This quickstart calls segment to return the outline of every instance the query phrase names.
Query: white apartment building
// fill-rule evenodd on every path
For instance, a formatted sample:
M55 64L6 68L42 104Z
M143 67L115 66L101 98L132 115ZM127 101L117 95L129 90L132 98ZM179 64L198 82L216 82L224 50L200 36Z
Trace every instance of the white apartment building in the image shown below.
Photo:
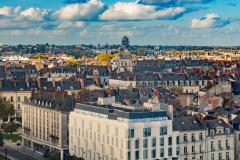
M66 159L64 158L68 153L68 119L69 113L72 108L72 100L70 96L54 93L49 93L45 92L42 94L36 94L25 103L23 103L22 108L22 114L23 118L22 125L22 135L24 146L44 155L50 154L52 153L56 153L60 156L61 160Z
M172 121L168 116L167 111L154 109L154 111L148 110L142 106L129 106L113 103L109 105L90 103L81 104L77 103L74 111L69 114L69 147L70 155L74 155L80 158L91 160L139 160L162 159L177 159L179 152L177 145L178 133L173 134Z
M77 104L75 110L70 113L69 118L69 149L70 155L89 160L159 160L234 160L234 135L232 127L222 120L201 120L195 116L181 117L173 117L172 106L157 103L156 99L150 100L144 103L143 106L128 106L115 103L114 97L109 97L98 101L98 103L91 103Z
M206 128L204 124L197 119L199 118L194 117L190 116L192 117L178 117L174 119L173 124L174 131L178 131L179 133L179 144L180 149L179 160L208 160L206 152Z
M224 120L218 119L214 119L216 120L207 120L205 121L207 129L207 135L206 139L207 145L207 156L209 160L235 160L235 146L234 148L235 140L235 136L233 130L233 129L230 124L226 123Z
M235 149L235 158L238 159L240 158L240 117L239 115L233 119L232 124L233 127L235 132L235 147L234 145Z

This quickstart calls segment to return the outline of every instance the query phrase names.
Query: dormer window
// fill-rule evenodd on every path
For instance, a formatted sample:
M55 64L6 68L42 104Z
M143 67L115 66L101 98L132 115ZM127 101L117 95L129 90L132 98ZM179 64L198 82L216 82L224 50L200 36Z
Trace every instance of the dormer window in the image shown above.
M214 136L215 133L214 130L210 130L210 136Z
M217 134L220 134L218 135L222 134L222 130L218 129L217 132Z
M57 87L57 91L60 91L62 89L59 87Z
M230 134L230 128L225 128L225 134Z

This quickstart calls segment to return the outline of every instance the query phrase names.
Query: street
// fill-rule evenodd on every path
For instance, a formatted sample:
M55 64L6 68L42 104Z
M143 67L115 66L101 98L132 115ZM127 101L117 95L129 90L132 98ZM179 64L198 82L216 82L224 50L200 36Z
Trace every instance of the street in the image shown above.
M47 159L30 150L25 148L22 146L16 146L16 144L14 143L7 143L3 146L5 147L0 147L0 154L4 156L5 152L5 148L7 148L7 152L8 158L12 158L14 160L43 160Z

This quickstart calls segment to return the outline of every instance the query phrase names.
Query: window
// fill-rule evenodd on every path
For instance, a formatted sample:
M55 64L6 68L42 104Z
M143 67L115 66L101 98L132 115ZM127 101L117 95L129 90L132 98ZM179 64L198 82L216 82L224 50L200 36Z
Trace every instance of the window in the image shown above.
M13 102L13 97L11 95L10 101Z
M187 134L184 134L184 142L187 142L188 141L187 136Z
M152 158L156 158L156 149L153 149L152 152Z
M164 148L160 148L160 157L164 157Z
M20 102L20 96L17 97L18 102Z
M219 140L218 143L218 147L221 151L222 147L221 140Z
M195 153L195 146L192 146L192 153Z
M211 151L214 151L214 141L211 141Z
M143 142L143 146L144 148L148 148L148 139L144 139Z
M203 156L200 156L200 160L203 160Z
M128 149L131 149L131 141L129 139L128 144Z
M180 142L180 137L178 135L176 138L176 144L179 144Z
M184 154L187 154L187 147L185 145L184 150Z
M135 151L135 160L138 160L139 158L139 151Z
M172 147L168 148L168 156L172 156L172 148L170 148Z
M180 149L179 145L176 149L176 155L179 155L180 153Z
M156 147L156 138L152 138L152 146L153 148Z
M192 132L191 137L191 138L194 143L195 139L195 134L193 133Z
M200 153L202 153L203 152L202 147L202 145L199 146Z
M128 160L131 160L131 153L132 152L128 151Z
M168 137L168 145L172 145L172 137Z
M164 146L164 137L161 137L160 140L160 146Z
M151 136L151 128L144 128L143 131L143 136L146 137Z
M222 160L222 153L219 153L218 156L218 160Z
M135 140L135 149L138 149L139 147L139 140L137 140L139 139Z
M226 160L229 160L230 159L229 152L226 152Z
M203 134L201 133L199 133L199 140L203 140Z
M225 128L225 132L226 134L230 134L230 128Z
M211 160L214 160L214 153L212 153L211 156Z
M229 149L230 148L228 139L226 139L226 149Z
M210 136L214 136L214 130L210 130Z
M133 138L134 136L134 129L129 129L128 132L128 138Z
M167 135L167 126L163 127L160 127L160 135Z
M148 150L143 150L143 157L144 159L148 159Z

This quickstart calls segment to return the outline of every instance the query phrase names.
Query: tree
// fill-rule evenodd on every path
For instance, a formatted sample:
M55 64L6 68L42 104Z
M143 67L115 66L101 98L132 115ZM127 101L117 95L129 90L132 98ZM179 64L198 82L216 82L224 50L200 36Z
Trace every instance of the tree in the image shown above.
M10 116L14 115L14 105L6 101L5 102L3 98L0 98L0 119L8 118Z
M1 96L0 98L0 120L3 119L8 118L10 116L14 115L14 108L13 104L10 103L5 101L4 100ZM0 124L0 146L3 146L4 142L3 144L3 137L1 131L1 122Z
M10 133L12 135L13 132L16 132L19 127L19 125L18 125L13 122L10 122L6 124L3 128L4 132L6 133Z
M95 58L96 59L99 61L100 65L105 66L111 65L110 64L113 57L113 55L109 53L100 53L102 54L98 54ZM115 56L117 56L116 54Z
M3 136L1 133L1 129L0 132L0 147L2 147L4 145Z

